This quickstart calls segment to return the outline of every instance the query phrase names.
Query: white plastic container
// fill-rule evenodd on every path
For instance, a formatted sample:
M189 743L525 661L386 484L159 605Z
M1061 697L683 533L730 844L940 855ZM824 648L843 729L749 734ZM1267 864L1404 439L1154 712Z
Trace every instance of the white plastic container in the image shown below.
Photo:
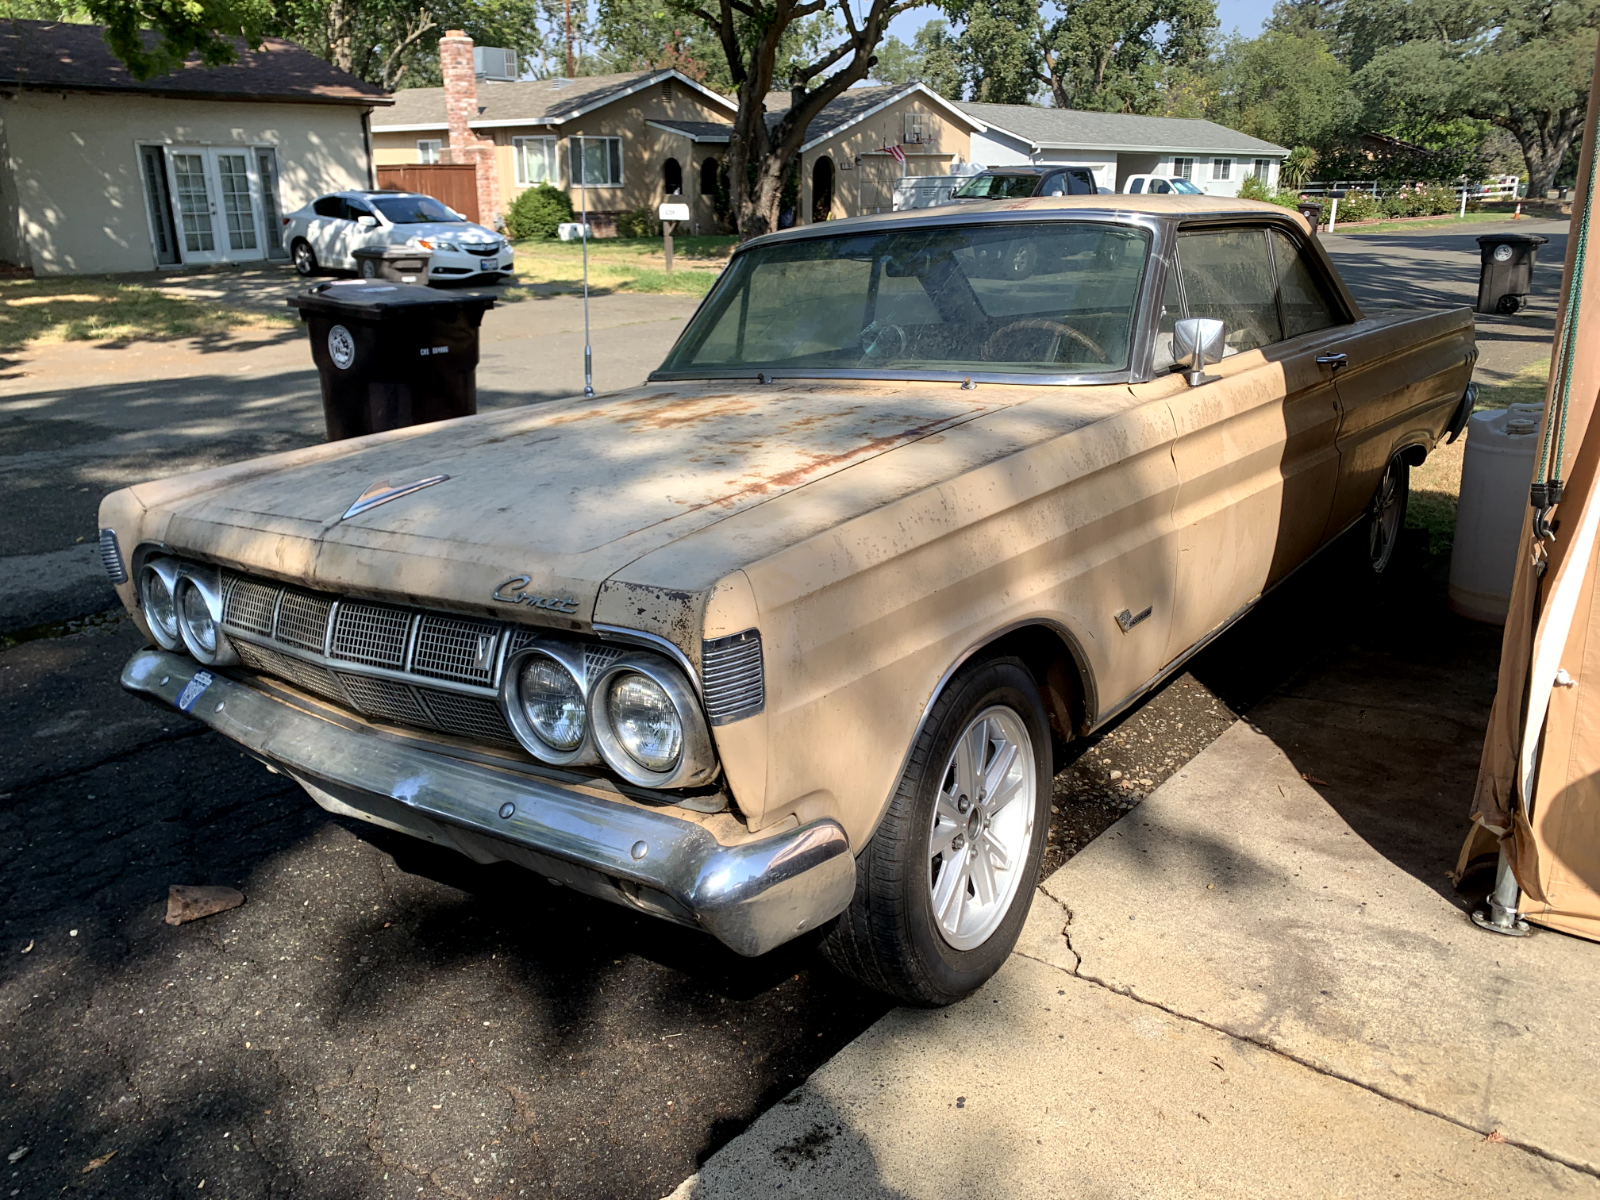
M1529 493L1538 446L1542 404L1516 404L1507 409L1486 410L1472 415L1468 422L1447 600L1452 610L1467 618L1504 625L1508 611L1519 539L1529 503Z

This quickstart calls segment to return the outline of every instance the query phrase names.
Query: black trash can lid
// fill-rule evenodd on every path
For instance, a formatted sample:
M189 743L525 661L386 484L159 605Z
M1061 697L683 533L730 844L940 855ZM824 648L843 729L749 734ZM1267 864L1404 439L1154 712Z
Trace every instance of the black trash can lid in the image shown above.
M1480 246L1504 244L1526 244L1539 245L1548 243L1549 239L1539 235L1520 233L1502 233L1500 234L1479 235L1476 239Z
M287 304L303 312L313 311L375 315L390 311L428 307L474 306L486 310L494 306L495 295L479 291L443 291L420 285L361 279L332 281L319 284L288 299Z

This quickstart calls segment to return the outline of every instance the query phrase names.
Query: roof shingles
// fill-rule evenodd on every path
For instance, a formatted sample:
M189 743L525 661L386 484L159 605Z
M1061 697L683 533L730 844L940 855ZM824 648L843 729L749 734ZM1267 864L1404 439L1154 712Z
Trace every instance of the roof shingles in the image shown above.
M471 124L523 122L529 124L556 124L638 88L675 75L672 71L660 70L537 80L477 82L478 114ZM373 126L379 131L387 127L445 127L447 123L443 87L406 89L396 93L394 107Z
M1039 147L1082 149L1130 149L1204 152L1225 151L1287 155L1287 149L1204 119L1145 116L1017 105L962 102L956 106L985 124L1014 135Z
M388 105L388 94L283 39L269 38L254 52L238 42L236 63L209 68L192 59L168 75L138 82L107 46L100 26L24 20L0 21L0 87L55 90L153 94L181 98L376 105Z

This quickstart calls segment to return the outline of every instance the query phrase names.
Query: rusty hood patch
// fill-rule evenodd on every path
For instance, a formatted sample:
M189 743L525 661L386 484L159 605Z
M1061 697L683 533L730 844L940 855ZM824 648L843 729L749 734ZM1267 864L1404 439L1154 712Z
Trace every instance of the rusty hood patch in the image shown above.
M528 576L519 590L576 603L562 608L587 615L599 585L624 564L725 517L1002 406L993 389L985 401L952 385L730 387L723 385L648 387L591 401L576 400L489 414L354 442L348 450L257 472L220 472L216 487L169 488L172 480L138 489L152 509L146 532L180 548L328 587L441 600L498 611L489 595L506 578ZM404 482L442 475L449 479L365 512L343 516L376 481Z

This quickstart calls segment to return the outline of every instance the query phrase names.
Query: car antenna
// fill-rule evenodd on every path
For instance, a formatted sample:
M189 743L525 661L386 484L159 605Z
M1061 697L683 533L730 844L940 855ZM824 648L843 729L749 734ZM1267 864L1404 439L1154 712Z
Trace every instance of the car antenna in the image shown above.
M590 341L589 306L589 292L587 268L587 244L589 233L587 218L587 190L586 181L583 177L584 169L582 145L580 140L579 167L580 175L583 294L583 304L585 335L584 357L585 397L593 397L595 393L592 383L592 353Z

